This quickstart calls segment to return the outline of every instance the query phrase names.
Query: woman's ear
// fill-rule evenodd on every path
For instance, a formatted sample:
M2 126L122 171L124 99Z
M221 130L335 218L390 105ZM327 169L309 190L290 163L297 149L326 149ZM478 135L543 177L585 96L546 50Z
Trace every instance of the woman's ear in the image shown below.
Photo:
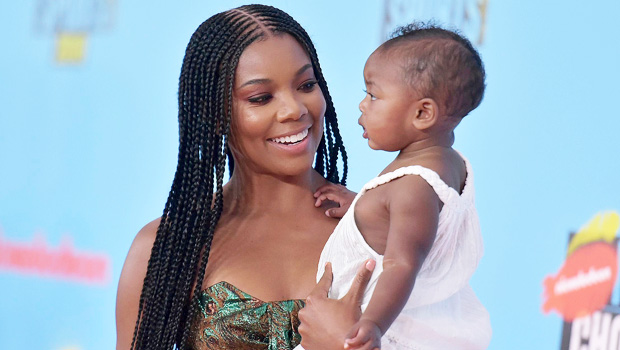
M425 130L431 127L436 124L438 119L439 113L439 108L437 103L431 98L423 98L414 103L413 116L412 122L414 127L419 130Z

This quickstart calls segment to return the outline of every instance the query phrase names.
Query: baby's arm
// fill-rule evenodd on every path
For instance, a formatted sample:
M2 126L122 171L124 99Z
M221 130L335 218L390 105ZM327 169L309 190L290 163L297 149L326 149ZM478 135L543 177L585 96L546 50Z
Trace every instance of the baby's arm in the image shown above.
M387 330L405 305L412 291L416 276L434 241L438 223L438 218L442 203L426 181L417 176L406 176L395 181L389 189L386 208L389 214L389 228L386 249L384 255L383 270L368 306L359 321L350 332L349 337L345 342L345 348L349 349L361 347L372 349L377 345L368 347L369 343L380 344L380 338Z

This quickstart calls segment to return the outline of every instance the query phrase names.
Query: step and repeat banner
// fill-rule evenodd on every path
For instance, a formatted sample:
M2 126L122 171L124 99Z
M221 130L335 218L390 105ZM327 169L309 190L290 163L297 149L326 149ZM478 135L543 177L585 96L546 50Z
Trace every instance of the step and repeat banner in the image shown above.
M369 150L357 123L359 101L364 97L362 72L365 60L396 26L415 20L432 21L462 31L479 49L487 70L487 91L481 106L464 119L456 131L456 147L471 160L476 178L477 202L486 252L472 281L473 288L490 313L494 332L490 349L620 349L620 297L617 246L620 208L618 83L620 79L620 31L616 25L619 1L561 2L473 0L384 0L295 2L263 1L287 11L303 25L314 41L335 103L350 163L349 186L355 192L386 165L395 154ZM115 291L125 256L135 235L144 224L161 215L175 171L177 151L177 83L185 47L197 25L213 14L245 3L238 1L25 0L0 2L0 295L0 349L99 350L115 348Z

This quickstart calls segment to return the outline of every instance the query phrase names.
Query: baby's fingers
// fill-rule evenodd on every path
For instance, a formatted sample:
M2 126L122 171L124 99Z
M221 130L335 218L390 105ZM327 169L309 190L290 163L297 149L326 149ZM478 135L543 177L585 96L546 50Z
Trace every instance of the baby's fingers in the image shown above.
M347 341L351 341L348 338L345 342L345 347L343 347L347 350L380 350L380 344L379 344L370 337L368 337L368 340L364 342L359 345L354 345L350 343L347 344Z
M368 340L368 334L364 332L360 329L359 328L353 337L348 337L345 341L344 345L344 349L356 349L365 344Z
M316 202L315 200L315 205L316 207L320 207L323 201L327 200L335 202L341 204L342 200L340 196L337 194L333 192L323 192L318 196Z
M325 214L329 217L334 218L342 218L347 211L349 207L348 206L346 207L341 207L333 208L326 210Z
M333 192L337 190L338 190L338 186L340 186L344 187L344 186L337 184L329 183L327 184L322 186L318 188L314 194L315 199L316 198L323 193L329 192Z
M329 199L327 195L328 194L322 193L317 196L314 196L317 198L315 202L315 207L320 207L322 204L322 202L328 199Z
M375 346L371 340L360 347L359 347L354 350L380 350L380 347Z
M369 342L363 344L362 346L358 347L353 347L346 350L380 350L380 348L373 346L373 343L369 341Z

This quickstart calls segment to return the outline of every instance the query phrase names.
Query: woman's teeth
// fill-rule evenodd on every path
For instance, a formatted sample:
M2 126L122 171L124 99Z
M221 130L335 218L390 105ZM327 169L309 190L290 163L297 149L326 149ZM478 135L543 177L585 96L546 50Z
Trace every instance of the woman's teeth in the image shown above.
M299 142L303 140L308 134L308 129L305 129L305 130L295 135L276 138L273 138L272 141L283 144L291 144Z

